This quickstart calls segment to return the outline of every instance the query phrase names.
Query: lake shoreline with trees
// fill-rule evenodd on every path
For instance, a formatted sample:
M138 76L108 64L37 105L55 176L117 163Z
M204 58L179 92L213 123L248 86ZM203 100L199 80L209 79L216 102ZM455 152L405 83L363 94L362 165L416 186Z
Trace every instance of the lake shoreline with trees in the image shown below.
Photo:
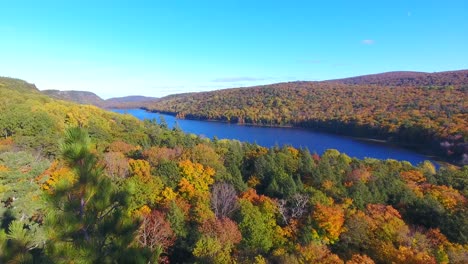
M363 137L352 135L345 133L335 133L325 129L309 128L301 126L287 125L275 125L261 124L243 123L239 123L229 122L225 120L211 119L195 118L190 115L186 115L182 118L175 112L161 111L148 109L147 107L142 107L138 108L151 113L164 114L176 117L177 119L186 120L191 120L207 122L212 122L235 125L242 126L260 127L271 128L284 128L303 129L307 131L311 131L327 133L341 136L347 138L353 139L359 141L372 143L403 148L414 151L425 156L429 159L433 160L440 164L449 164L453 166L460 166L460 164L456 162L450 160L446 157L442 155L435 155L434 149L428 148L424 148L420 145L411 145L386 139L382 139L369 137ZM131 110L129 109L123 109L126 110Z

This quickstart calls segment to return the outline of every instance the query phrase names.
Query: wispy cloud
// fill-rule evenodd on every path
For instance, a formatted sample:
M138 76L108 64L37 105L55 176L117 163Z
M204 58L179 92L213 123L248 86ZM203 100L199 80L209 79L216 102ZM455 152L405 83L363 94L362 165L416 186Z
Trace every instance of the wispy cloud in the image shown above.
M266 79L264 78L248 77L242 76L244 77L240 76L242 77L227 77L217 78L211 81L214 82L236 82L253 81L261 81Z
M368 45L372 45L375 44L375 41L371 39L364 39L366 40L362 40L362 44Z

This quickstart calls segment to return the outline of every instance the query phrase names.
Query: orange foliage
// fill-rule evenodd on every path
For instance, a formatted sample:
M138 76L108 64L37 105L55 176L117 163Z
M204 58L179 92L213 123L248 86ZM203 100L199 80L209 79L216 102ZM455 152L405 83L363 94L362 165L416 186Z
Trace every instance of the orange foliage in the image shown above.
M7 137L9 138L1 138L0 141L0 151L8 151L12 149L14 144L12 137Z
M14 143L13 138L11 137L7 137L9 138L1 138L0 141L0 145L2 146L13 145Z
M416 82L412 81L396 82L397 87L361 83L357 86L338 82L294 82L252 87L245 89L228 89L204 93L191 93L167 97L152 104L149 109L177 114L179 118L217 120L230 122L274 126L292 126L318 128L332 132L338 131L353 136L367 136L383 139L396 134L400 143L410 143L425 147L435 140L453 145L445 150L447 154L464 145L468 134L468 113L466 113L466 91L459 81L466 80L466 73L459 72L458 87L451 87L443 82L436 82L442 87L425 87L424 82L433 85L433 81ZM249 157L254 157L255 153L248 153Z
M147 205L143 205L142 207L137 210L136 210L132 213L137 217L144 217L148 216L151 212L151 207L150 209Z
M408 171L402 171L400 175L403 180L408 183L422 183L426 181L426 179L422 173L422 172L415 170L410 170Z
M4 166L5 165L0 165L0 172L5 172L9 170L8 167Z
M366 208L367 210L368 219L370 220L371 227L378 229L381 233L383 239L386 240L395 241L394 238L402 228L404 233L407 229L406 225L402 219L400 213L395 209L391 206L388 206L380 204L368 204Z
M36 181L39 182L44 178L47 177L47 179L41 186L42 189L52 193L55 189L56 185L62 182L69 184L73 183L77 180L75 175L69 168L64 166L60 164L56 161L54 161L47 170L40 175L36 177Z
M225 244L229 244L234 245L240 243L242 236L236 223L228 218L217 219L215 218L211 218L206 220L205 220L199 228L199 230L202 234L217 238L220 243L224 245Z
M182 149L180 148L173 148L175 149L164 147L151 147L151 148L144 151L143 154L144 158L148 161L154 166L158 164L163 160L174 160L182 154Z
M195 196L196 192L194 185L191 184L186 178L182 178L179 183L179 192L183 193L184 194L189 198L193 198Z
M431 256L426 252L419 252L416 250L412 248L404 246L399 246L397 253L396 251L395 261L396 263L417 264L435 264L437 263L436 259L432 256Z
M327 243L332 244L338 240L339 236L343 231L343 227L345 219L344 215L344 211L341 207L336 205L328 206L317 204L313 213L312 212L312 217L316 222L318 226L319 230L315 230L318 234L323 233L322 239Z
M373 264L375 263L371 258L366 255L362 255L354 254L351 259L347 261L346 260L346 264Z
M110 152L120 152L126 154L137 149L137 147L122 141L114 141L108 146L107 151Z
M300 255L300 263L312 263L333 264L343 264L344 262L336 255L330 252L330 250L324 245L311 243L305 246L297 246L297 249Z
M189 160L184 160L179 163L179 167L183 176L179 184L180 192L185 193L190 197L192 197L196 195L207 196L209 195L209 188L214 182L213 177L215 173L214 169L209 167L205 167L201 164L197 163L194 163Z
M298 219L291 219L288 224L288 225L282 228L281 236L286 238L289 240L293 239L296 237L297 233L299 230L299 224Z
M245 199L251 202L252 204L257 205L262 203L266 201L267 199L270 200L269 198L263 195L258 195L255 189L250 188L239 196L241 199Z
M447 238L441 233L439 229L429 229L426 235L432 245L435 246L444 245L448 243L449 242Z
M423 192L433 197L439 201L446 209L453 210L457 205L466 203L466 198L457 190L452 188L452 187L433 185L427 185L423 186Z

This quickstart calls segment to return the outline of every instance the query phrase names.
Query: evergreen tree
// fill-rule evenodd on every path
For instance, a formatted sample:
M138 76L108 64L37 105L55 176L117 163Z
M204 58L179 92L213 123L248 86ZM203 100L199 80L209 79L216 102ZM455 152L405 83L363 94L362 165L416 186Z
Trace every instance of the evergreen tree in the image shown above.
M62 155L68 166L75 171L77 179L73 184L59 184L51 195L49 200L55 210L51 210L48 220L48 224L50 228L51 238L47 247L47 252L55 261L62 262L96 263L125 262L142 262L144 257L141 251L131 247L138 226L136 222L125 214L129 204L127 192L116 190L109 178L105 176L96 156L91 150L89 137L86 131L80 128L71 128L66 131L66 136L62 148Z

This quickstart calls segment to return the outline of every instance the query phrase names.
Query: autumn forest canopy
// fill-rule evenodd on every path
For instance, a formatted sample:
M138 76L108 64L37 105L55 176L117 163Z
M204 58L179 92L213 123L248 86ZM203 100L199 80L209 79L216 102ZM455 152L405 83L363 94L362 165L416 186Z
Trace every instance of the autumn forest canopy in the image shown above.
M211 92L193 93L167 96L144 108L152 111L173 114L180 118L204 120L215 120L233 123L272 126L291 126L309 128L349 136L379 139L418 150L430 155L434 155L451 162L462 164L468 164L468 95L468 70L435 73L401 72L394 72L321 82L297 82L283 83L254 87L220 90Z
M42 93L33 85L17 79L0 78L0 263L294 263L468 263L468 166L442 166L438 169L428 161L417 165L393 160L356 159L332 149L320 155L286 145L269 148L233 140L208 139L185 133L176 127L170 130L165 122L140 121L131 116L112 113L94 106L77 104L52 98ZM181 118L205 119L247 124L300 126L349 135L382 138L435 152L460 165L467 152L467 71L461 71L430 78L410 76L413 82L397 81L391 76L372 76L372 83L361 79L327 82L297 82L202 93L169 96L153 104L151 110L176 114Z

